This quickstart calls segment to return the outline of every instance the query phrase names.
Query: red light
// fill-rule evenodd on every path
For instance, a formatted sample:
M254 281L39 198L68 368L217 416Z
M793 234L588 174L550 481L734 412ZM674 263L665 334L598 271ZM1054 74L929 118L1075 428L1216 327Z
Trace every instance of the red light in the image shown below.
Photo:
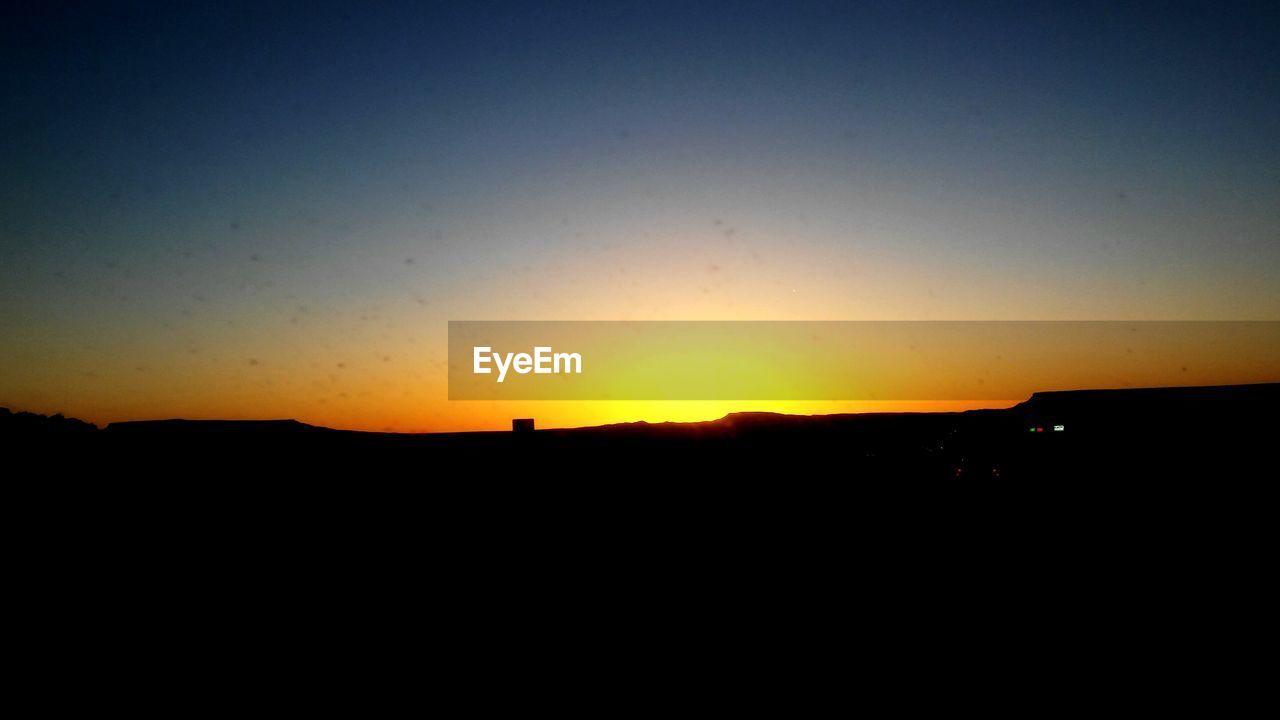
M1042 427L1037 427L1035 431L1039 433L1044 431L1044 428Z

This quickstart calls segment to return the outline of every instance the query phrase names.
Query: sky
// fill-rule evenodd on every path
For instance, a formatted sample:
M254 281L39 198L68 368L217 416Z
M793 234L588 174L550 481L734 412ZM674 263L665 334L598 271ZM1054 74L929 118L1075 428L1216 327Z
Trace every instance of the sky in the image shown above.
M864 408L850 403L512 403L447 401L446 369L448 320L1160 320L1280 319L1280 6L1273 3L652 2L647 3L5 3L0 28L0 405L106 422L163 417L293 418L333 427L404 431L499 429L520 414L547 426L713 418L732 410L836 411ZM919 402L894 409L948 409Z

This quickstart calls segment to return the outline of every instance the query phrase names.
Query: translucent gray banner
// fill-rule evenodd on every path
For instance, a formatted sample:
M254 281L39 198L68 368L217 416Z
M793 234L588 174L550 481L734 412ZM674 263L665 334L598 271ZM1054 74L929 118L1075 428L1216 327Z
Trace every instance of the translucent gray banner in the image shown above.
M449 398L456 400L958 400L1021 399L1036 391L1103 388L1237 384L1280 381L1280 321L1207 322L977 321L865 322L541 321L537 322L455 321L449 323Z

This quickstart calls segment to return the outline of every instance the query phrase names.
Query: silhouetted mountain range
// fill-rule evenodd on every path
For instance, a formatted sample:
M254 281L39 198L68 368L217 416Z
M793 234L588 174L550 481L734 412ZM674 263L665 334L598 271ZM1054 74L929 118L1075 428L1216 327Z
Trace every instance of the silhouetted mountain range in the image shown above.
M438 466L472 467L487 472L522 472L534 467L603 479L635 473L657 478L690 474L711 475L854 478L875 477L978 478L990 479L1196 472L1246 468L1257 462L1275 425L1269 416L1280 400L1280 383L1239 386L1040 392L1013 408L946 413L879 413L806 416L751 412L731 414L714 421L683 423L633 423L528 432L478 432L423 434L372 433L321 428L292 420L240 421L178 419L113 423L103 430L75 419L0 411L0 434L25 439L29 451L47 451L61 457L112 458L147 472L218 468L235 476L286 472L328 473L355 468L379 469L400 477Z

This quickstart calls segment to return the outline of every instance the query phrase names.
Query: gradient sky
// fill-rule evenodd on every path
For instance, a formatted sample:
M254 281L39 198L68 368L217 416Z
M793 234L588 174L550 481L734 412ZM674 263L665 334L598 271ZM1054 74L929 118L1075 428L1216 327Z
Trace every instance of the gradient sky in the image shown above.
M336 427L407 430L500 428L514 415L533 415L544 425L710 417L759 404L451 403L445 399L446 322L454 319L1280 319L1280 6L1275 3L458 3L154 3L6 3L0 27L0 405L106 421L160 417L291 417ZM775 404L768 409L828 410L852 408Z

